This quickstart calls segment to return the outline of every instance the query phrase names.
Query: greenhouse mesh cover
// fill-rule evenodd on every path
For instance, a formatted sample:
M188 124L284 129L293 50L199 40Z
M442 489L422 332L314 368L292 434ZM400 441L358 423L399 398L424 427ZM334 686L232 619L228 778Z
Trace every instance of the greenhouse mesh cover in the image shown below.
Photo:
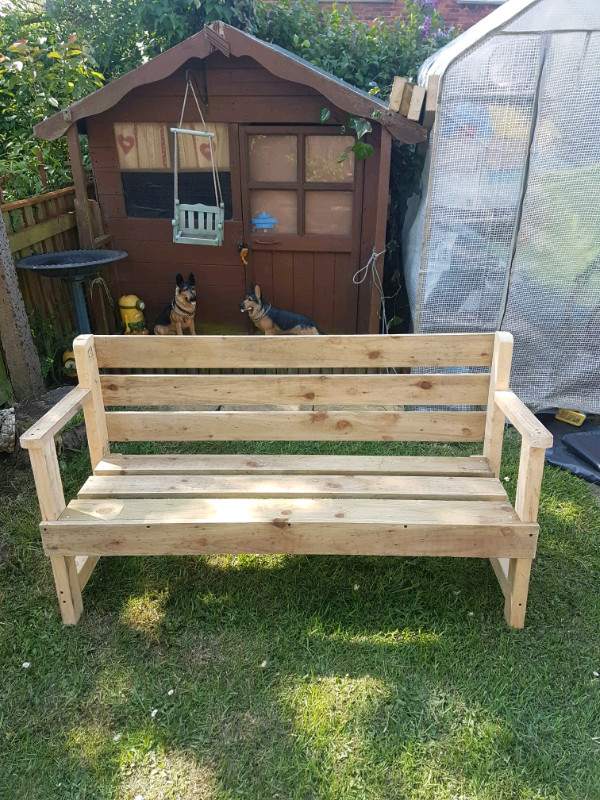
M600 414L600 134L600 34L591 30L562 32L568 21L600 30L600 1L543 0L457 58L443 74L437 115L423 178L424 193L409 208L405 230L405 276L416 333L509 330L516 337L511 386L535 410L557 406ZM548 33L552 25L562 30Z

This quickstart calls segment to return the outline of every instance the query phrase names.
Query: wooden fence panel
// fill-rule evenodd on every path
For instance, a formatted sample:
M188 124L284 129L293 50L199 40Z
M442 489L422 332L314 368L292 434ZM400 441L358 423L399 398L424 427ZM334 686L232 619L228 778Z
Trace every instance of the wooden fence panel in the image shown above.
M1 205L1 209L8 233L14 259L24 258L35 253L48 253L79 248L75 215L75 187L68 187L54 192ZM58 338L76 329L68 286L61 280L45 278L30 271L19 270L19 282L27 312L37 311L44 317L52 320L54 331Z

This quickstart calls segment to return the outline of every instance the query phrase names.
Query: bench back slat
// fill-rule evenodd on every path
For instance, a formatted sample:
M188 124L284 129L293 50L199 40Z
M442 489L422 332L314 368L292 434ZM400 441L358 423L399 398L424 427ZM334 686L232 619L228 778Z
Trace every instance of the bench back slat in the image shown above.
M486 416L485 412L441 412L331 411L327 412L305 411L198 411L141 411L137 412L107 412L106 417L109 440L122 442L141 441L336 441L431 441L464 442L483 441Z
M487 405L490 378L489 374L393 374L346 375L102 375L100 379L105 406L184 406L241 404L306 405L443 405Z
M269 337L261 336L157 337L83 336L76 339L75 352L82 365L85 384L93 387L93 414L85 414L93 423L102 420L107 442L152 441L410 441L472 442L485 440L486 412L469 410L448 410L458 406L481 407L487 404L491 373L480 368L492 368L495 334L442 334L438 335ZM251 369L284 370L282 374L176 374L177 370ZM169 374L99 374L101 370L127 370L131 369L165 369ZM242 407L238 410L177 410L177 406L196 408ZM96 464L106 449L100 440L93 453ZM340 374L354 369L367 370L372 374ZM414 369L410 375L395 372L402 366ZM174 406L174 410L151 410L157 406ZM320 374L319 369L334 370L335 374ZM285 374L285 370L300 370L300 374Z
M206 369L309 368L452 367L491 367L494 343L494 334L438 334L434 335L294 336L204 336L200 337L142 336L94 336L99 368L181 369L200 368Z

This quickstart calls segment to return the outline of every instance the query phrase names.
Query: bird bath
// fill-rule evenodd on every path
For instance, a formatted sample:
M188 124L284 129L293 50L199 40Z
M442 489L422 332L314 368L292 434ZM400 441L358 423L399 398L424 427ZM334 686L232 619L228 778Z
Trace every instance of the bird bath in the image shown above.
M69 284L79 333L91 333L89 319L85 302L82 284L86 277L96 273L105 266L126 257L127 253L122 251L104 250L74 250L50 253L23 258L16 262L17 267L30 270L50 278L61 278Z

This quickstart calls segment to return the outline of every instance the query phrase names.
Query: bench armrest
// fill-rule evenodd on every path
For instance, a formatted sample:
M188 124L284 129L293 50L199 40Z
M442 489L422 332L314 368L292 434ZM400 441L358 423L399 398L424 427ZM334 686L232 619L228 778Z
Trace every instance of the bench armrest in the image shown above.
M71 391L22 435L20 439L21 446L26 449L33 449L41 447L67 424L84 405L92 395L90 390L77 387Z
M494 402L519 432L529 447L546 449L553 446L553 436L539 421L521 400L511 391L495 391L494 396Z
M546 449L552 446L553 438L549 431L543 426L519 398L512 391L495 391L494 396L495 404L506 416L522 436L522 443L515 503L515 509L520 519L524 522L536 522L537 518Z

